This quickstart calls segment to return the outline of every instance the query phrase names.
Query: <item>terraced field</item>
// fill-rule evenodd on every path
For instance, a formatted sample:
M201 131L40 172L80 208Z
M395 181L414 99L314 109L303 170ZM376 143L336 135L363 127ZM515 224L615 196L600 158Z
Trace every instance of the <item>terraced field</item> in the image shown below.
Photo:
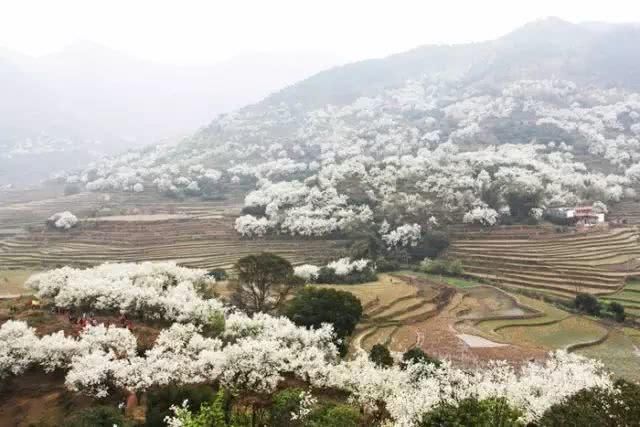
M558 322L569 317L570 314L542 301L524 296L518 294L517 299L519 303L528 308L529 315L523 316L488 317L484 319L479 319L476 323L477 328L493 338L505 339L499 332L501 329L516 326L531 326L544 325Z
M628 277L640 274L640 245L638 241L640 234L636 228L622 228L609 231L567 235L541 232L527 237L522 235L518 226L511 235L503 231L461 234L452 243L448 251L448 256L462 260L466 273L477 278L490 280L497 284L504 286L539 290L553 295L569 297L579 292L587 292L595 294L606 294L614 292L620 288Z
M506 326L499 330L499 334L508 342L526 343L548 349L569 349L576 344L580 344L596 342L607 337L608 329L595 322L582 317L571 316L553 323L530 325L512 325Z
M640 318L640 282L634 280L627 283L622 290L619 291L601 298L602 301L609 302L617 302L621 304L625 307L625 313L629 316Z
M467 279L459 279L453 284L438 278L404 271L394 275L381 275L381 281L360 285L331 285L332 288L351 291L364 301L366 308L366 316L358 327L351 342L351 351L368 350L376 343L387 345L391 350L401 352L416 346L436 357L445 358L465 367L483 364L493 359L503 359L517 364L532 359L543 359L550 350L563 349L599 359L616 374L636 380L640 379L640 331L629 328L623 329L564 311L538 299L510 293L498 288L477 283ZM438 303L438 297L446 289L452 292L442 305Z
M72 196L47 198L31 202L12 201L0 203L0 223L5 231L0 238L0 272L14 269L27 270L40 270L64 265L89 266L108 261L142 261L173 260L185 266L206 268L227 267L244 255L265 251L275 252L286 257L293 263L322 262L336 251L341 242L333 240L270 239L248 240L241 239L232 227L240 211L243 199L239 196L222 201L185 200L181 201L160 198L156 195L149 196L120 193L108 196L83 193ZM65 232L46 229L43 224L50 215L61 210L71 210L82 220L79 226Z
M495 342L475 334L473 329L462 330L458 327L467 322L474 323L475 319L491 315L517 316L525 314L525 310L519 306L513 297L498 289L469 282L464 288L455 288L443 282L427 279L422 275L406 272L401 272L396 275L382 275L379 282L355 286L347 285L332 285L333 288L349 291L362 298L366 308L365 316L351 339L351 352L361 349L368 350L375 344L384 344L394 351L403 351L416 346L437 357L450 359L458 363L469 365L488 362L492 357L518 361L544 357L544 352L530 346L517 346Z
M636 330L627 328L613 330L605 341L597 345L577 350L576 353L592 358L600 360L617 375L635 381L640 381L640 332Z
M640 205L637 201L631 200L627 200L620 202L611 207L610 212L608 216L610 221L632 225L636 225L640 224Z
M351 347L353 352L361 348L368 350L377 343L392 345L395 335L403 325L419 322L436 314L438 310L438 299L443 294L439 286L430 286L424 283L419 286L412 279L399 275L380 274L377 282L358 285L319 285L321 286L350 292L360 299L365 310L362 322L357 328L352 339Z

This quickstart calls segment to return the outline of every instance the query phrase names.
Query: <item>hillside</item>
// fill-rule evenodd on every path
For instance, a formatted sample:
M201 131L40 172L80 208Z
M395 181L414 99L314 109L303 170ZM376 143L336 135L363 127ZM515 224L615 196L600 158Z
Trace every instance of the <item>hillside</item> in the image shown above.
M640 48L637 42L640 38L640 26L625 25L601 27L594 25L573 24L553 17L526 25L496 40L463 45L428 45L385 58L359 62L327 70L289 87L267 98L260 106L277 104L283 102L294 104L300 103L307 109L322 107L327 104L340 105L352 102L360 96L373 96L383 90L401 85L407 80L428 76L458 81L465 85L503 84L509 81L528 79L566 79L581 85L595 85L601 87L616 87L636 90L640 89Z
M71 45L61 51L40 57L31 57L0 50L0 145L0 185L9 184L20 185L37 183L59 170L79 168L91 160L161 141L176 141L196 130L216 115L259 100L278 89L340 61L330 55L290 54L261 54L235 57L217 64L197 66L168 65L142 60L94 43L80 42Z
M314 236L348 232L365 224L390 230L412 222L424 227L471 221L489 225L537 220L546 207L600 201L609 204L636 197L635 187L640 176L640 99L635 91L634 57L627 51L638 43L617 44L621 37L640 40L640 34L634 26L580 26L553 19L532 23L499 39L475 45L425 47L379 60L366 61L326 71L276 94L262 102L217 118L207 127L176 146L162 145L104 160L63 178L71 185L84 184L89 191L156 191L169 196L224 197L225 191L238 185L252 191L245 200L245 213L236 224L237 231L247 236L275 233ZM608 65L625 70L625 76L607 72ZM621 68L616 58L630 63Z

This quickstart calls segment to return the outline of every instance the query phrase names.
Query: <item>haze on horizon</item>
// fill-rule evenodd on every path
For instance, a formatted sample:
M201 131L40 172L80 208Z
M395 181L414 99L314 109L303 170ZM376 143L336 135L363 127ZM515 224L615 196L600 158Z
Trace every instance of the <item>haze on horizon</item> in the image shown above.
M496 38L528 22L549 16L554 16L574 23L595 21L616 23L640 21L640 4L622 0L603 2L556 1L518 2L499 0L479 2L456 0L438 3L437 7L428 2L403 0L393 2L375 1L340 2L335 0L316 2L281 0L266 2L245 0L217 2L190 0L180 2L143 0L133 2L120 0L104 1L61 0L54 2L40 0L19 1L0 4L0 47L24 54L36 56L57 52L79 41L90 41L141 59L180 65L211 64L258 53L279 54L311 53L330 58L334 64L393 54L424 44L448 44L481 41Z
M310 2L283 0L264 2L246 0L217 2L197 0L157 1L26 0L0 3L0 155L0 185L33 184L55 173L80 167L93 160L162 141L175 143L209 124L217 115L248 106L331 67L371 58L379 58L429 44L454 44L497 39L525 24L552 16L573 23L595 22L608 23L640 22L640 6L616 0L601 4L583 4L576 1L554 2L547 0L526 3L491 0L482 3L454 0L435 5L413 0L386 1ZM347 95L354 88L339 85L338 79L319 91L311 91L311 97L320 103L323 95L338 90Z

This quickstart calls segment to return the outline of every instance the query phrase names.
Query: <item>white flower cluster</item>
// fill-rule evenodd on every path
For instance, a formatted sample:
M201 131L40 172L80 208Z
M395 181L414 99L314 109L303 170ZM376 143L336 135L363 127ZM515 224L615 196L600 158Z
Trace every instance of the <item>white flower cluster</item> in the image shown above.
M0 329L3 346L0 350L0 376L23 373L30 366L38 365L49 371L55 369L67 369L66 384L70 389L104 397L111 386L133 391L170 383L185 384L220 381L225 387L266 392L273 392L285 373L293 373L304 380L329 363L335 363L337 355L332 327L327 325L315 330L297 327L287 319L258 314L251 318L241 313L232 313L226 320L226 328L223 334L224 340L202 336L199 326L176 323L161 332L154 346L142 356L136 356L136 340L128 329L99 326L85 328L78 338L67 337L61 332L39 338L25 322L7 321Z
M396 229L382 235L382 240L390 247L395 247L399 246L403 247L410 246L415 247L419 242L421 238L422 228L419 224L413 223L415 224L405 224L396 228Z
M305 280L307 282L314 282L318 278L320 267L310 264L302 264L304 265L294 266L294 275Z
M48 219L48 223L52 224L57 229L67 230L77 225L78 223L78 218L69 211L65 211L63 212L59 212L54 214Z
M493 209L485 207L475 207L474 209L466 213L463 218L463 223L478 223L483 225L490 226L494 225L497 221L498 217L498 213Z
M64 267L31 276L26 285L35 291L37 297L52 299L56 306L67 308L77 307L130 313L151 318L160 318L172 321L206 323L215 314L224 310L223 304L214 299L204 299L199 291L214 280L205 275L206 271L181 267L172 262L146 262L140 263L104 264L84 270Z
M373 263L369 260L365 259L353 260L347 257L330 262L326 266L326 268L333 270L337 276L346 276L353 272L360 272L367 268L373 268ZM294 275L303 279L307 282L314 282L318 279L321 267L310 264L304 264L299 266L294 267Z
M0 327L0 342L4 343L0 349L0 379L10 374L16 375L20 374L33 365L38 365L48 372L62 368L68 368L74 361L91 354L99 352L116 357L133 357L136 353L136 339L128 329L113 327L105 327L104 325L88 326L84 329L78 338L68 337L61 331L40 338L35 334L35 330L22 321L9 320Z
M290 414L290 419L293 421L300 420L304 420L311 412L313 406L317 404L317 400L311 393L306 391L302 391L299 396L300 402L299 406L296 411Z
M349 257L345 257L329 263L327 264L327 268L333 269L338 276L344 276L349 274L353 272L360 272L370 266L371 261L366 259L353 260L353 262Z
M265 207L265 217L256 218L252 215L245 215L238 218L235 224L236 230L244 236L261 236L272 230L278 230L288 234L306 236L319 236L341 231L347 231L356 224L371 222L373 215L371 209L366 205L348 205L348 196L339 194L334 187L323 189L316 186L309 186L298 181L274 183L264 181L261 188L246 196L245 205L249 207Z
M242 314L232 314L227 319L223 339L204 337L193 324L176 324L160 333L154 346L141 357L135 354L135 341L128 330L100 326L86 328L78 338L65 337L61 332L40 338L24 322L8 321L0 327L0 374L19 374L32 365L40 364L46 369L67 368L66 384L71 390L87 392L103 398L111 386L133 391L160 385L217 382L230 389L273 392L285 373L292 374L316 388L335 388L349 392L353 400L368 409L383 403L395 426L415 426L423 414L442 402L455 403L467 397L505 397L510 404L524 412L525 421L535 421L552 405L582 389L596 386L610 389L612 381L599 362L563 352L551 353L544 363L529 363L517 369L499 361L486 368L459 370L446 361L438 368L431 365L410 365L406 370L396 366L388 368L377 367L363 352L353 360L339 361L334 343L332 328L328 325L316 330L297 327L288 320L267 315L257 315L252 318Z
M285 103L240 111L220 117L194 137L175 146L163 145L105 160L69 177L95 190L147 191L153 189L171 194L199 194L222 183L256 183L256 189L247 196L244 204L255 212L237 219L236 230L247 237L276 233L315 236L346 232L379 218L388 218L392 223L428 225L426 217L442 224L461 221L467 212L469 220L491 225L498 221L491 210L516 212L508 196L514 194L535 195L540 210L551 206L572 206L593 198L609 204L634 195L633 185L640 180L640 95L619 90L603 90L558 80L522 80L484 89L435 77L411 81L344 105L329 105L313 111ZM575 160L587 149L595 161L587 164Z

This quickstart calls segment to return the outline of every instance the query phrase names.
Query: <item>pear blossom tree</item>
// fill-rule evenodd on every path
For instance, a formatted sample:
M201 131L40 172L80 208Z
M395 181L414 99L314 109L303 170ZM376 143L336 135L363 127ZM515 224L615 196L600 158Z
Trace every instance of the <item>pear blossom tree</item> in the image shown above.
M54 214L48 218L47 222L50 226L60 230L68 230L76 226L79 222L78 218L69 211L65 211L63 212L59 212Z

